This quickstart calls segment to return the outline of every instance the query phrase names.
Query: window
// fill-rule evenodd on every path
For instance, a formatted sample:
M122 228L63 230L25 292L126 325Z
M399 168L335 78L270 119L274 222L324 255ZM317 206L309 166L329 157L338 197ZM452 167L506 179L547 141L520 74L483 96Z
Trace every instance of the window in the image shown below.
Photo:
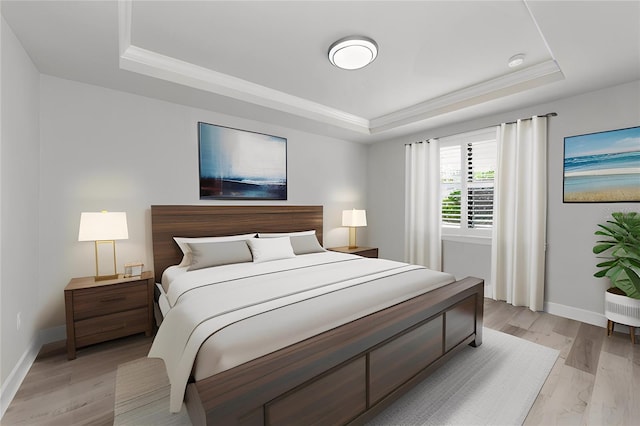
M441 139L440 158L441 191L442 199L442 235L467 235L486 236L490 235L493 222L493 208L494 176L497 162L496 129L492 128L470 133L462 134Z

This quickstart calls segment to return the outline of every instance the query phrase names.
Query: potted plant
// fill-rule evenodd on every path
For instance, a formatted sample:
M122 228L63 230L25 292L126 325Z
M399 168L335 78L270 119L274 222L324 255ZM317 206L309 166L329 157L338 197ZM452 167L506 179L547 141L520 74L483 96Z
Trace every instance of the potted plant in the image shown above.
M598 270L593 276L598 277L608 277L612 286L605 295L605 315L608 319L608 334L611 335L615 322L630 326L631 341L635 343L635 327L640 327L640 214L633 212L624 213L617 212L612 214L613 220L607 220L605 224L598 224L599 229L595 234L605 238L598 240L592 251L606 260L597 264Z

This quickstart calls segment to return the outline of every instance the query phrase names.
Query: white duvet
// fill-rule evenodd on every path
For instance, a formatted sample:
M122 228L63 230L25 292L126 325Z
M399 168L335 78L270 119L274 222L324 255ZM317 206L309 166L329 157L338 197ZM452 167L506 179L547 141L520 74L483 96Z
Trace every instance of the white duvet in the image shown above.
M298 256L294 258L262 263L242 263L198 270L174 275L168 287L167 296L170 308L159 329L149 354L164 360L171 385L170 411L175 412L180 410L187 382L191 374L198 380L236 366L294 343L454 281L454 276L413 265L381 259L372 259L332 252Z

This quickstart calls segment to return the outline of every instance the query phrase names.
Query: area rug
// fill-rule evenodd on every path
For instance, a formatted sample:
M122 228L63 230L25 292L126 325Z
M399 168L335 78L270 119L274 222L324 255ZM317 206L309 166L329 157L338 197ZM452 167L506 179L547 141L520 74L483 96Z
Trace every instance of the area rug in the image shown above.
M521 425L525 419L558 356L558 351L510 335L485 328L482 345L478 348L466 347L445 365L371 421L368 425ZM185 408L178 414L169 414L169 384L166 375L159 373L163 371L162 360L143 358L119 366L117 371L114 422L115 426L136 425L190 425Z
M484 328L483 344L477 348L467 347L454 357L441 369L434 373L375 418L369 425L522 425L538 394L557 359L559 351L507 334Z

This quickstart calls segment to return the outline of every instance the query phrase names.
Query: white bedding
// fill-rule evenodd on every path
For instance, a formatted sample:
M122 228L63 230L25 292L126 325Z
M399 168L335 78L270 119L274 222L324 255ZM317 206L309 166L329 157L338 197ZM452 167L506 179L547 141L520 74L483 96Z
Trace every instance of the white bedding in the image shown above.
M175 413L180 409L187 381L190 375L199 380L372 313L454 281L454 276L421 267L382 259L371 259L340 253L327 252L298 256L294 258L256 264L250 263L234 264L175 274L168 285L167 300L170 307L154 341L149 356L163 358L171 384L170 410Z
M162 287L165 293L168 289L171 283L178 277L183 274L187 272L188 267L186 266L182 267L177 265L174 265L169 267L163 272L161 282Z
M156 286L159 292L159 295L157 301L162 317L166 316L170 308L166 294L164 291L164 289L161 284L156 283Z

